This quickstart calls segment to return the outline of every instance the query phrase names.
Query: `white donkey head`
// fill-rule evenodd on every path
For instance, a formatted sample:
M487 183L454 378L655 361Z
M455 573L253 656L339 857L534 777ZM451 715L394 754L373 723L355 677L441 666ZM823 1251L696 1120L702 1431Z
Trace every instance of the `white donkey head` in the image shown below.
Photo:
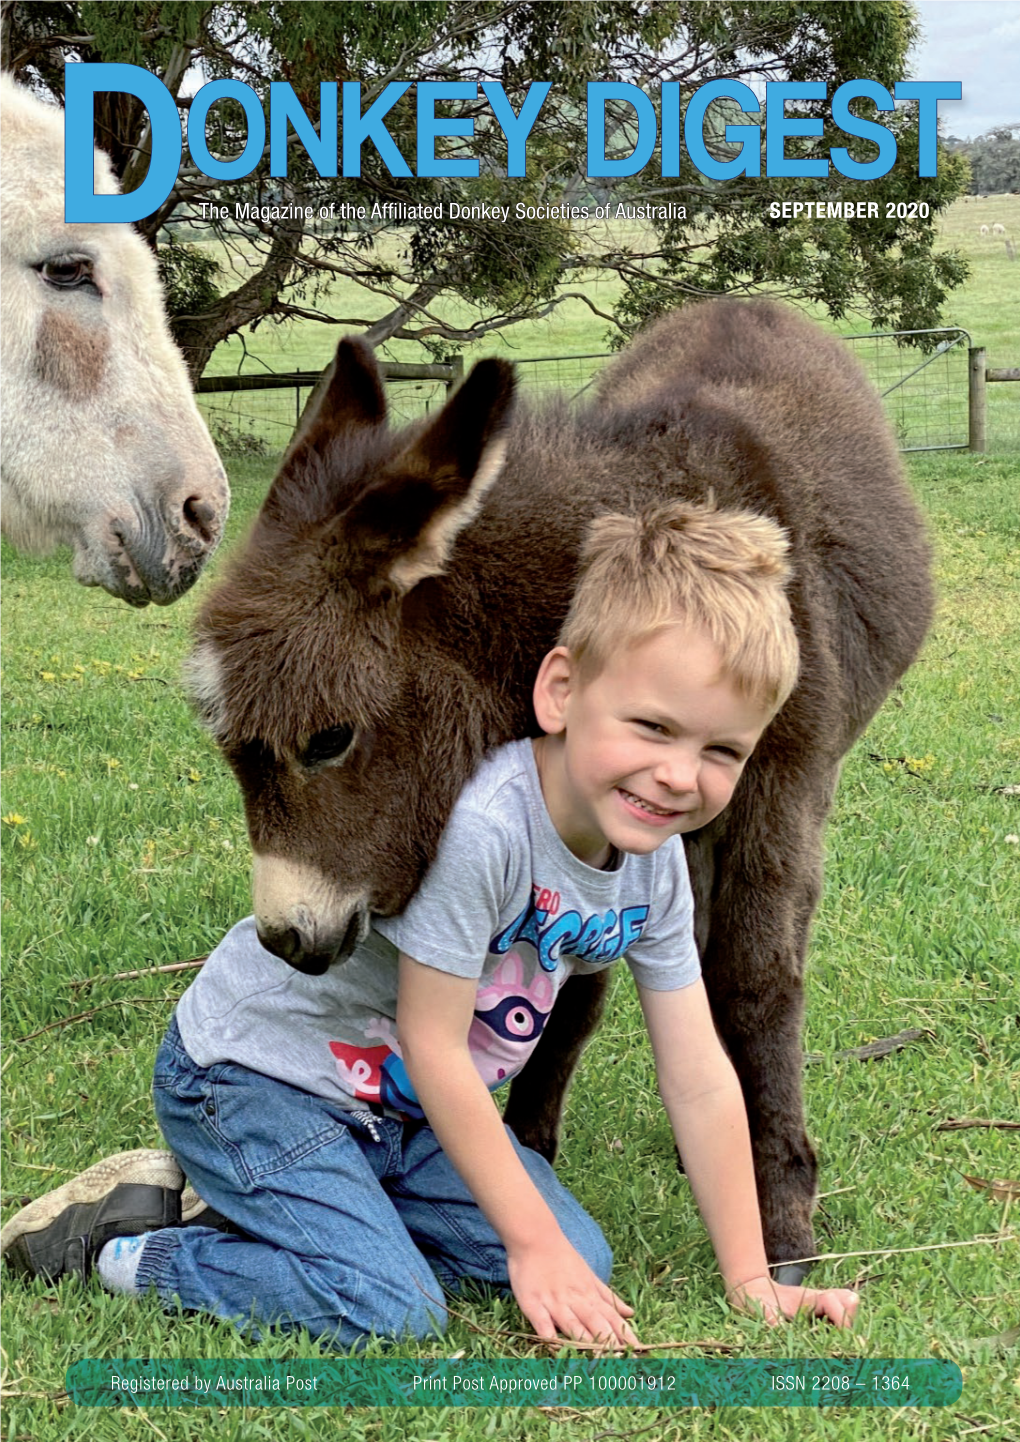
M168 332L154 257L140 236L127 224L68 224L64 222L63 115L4 77L0 81L0 195L3 221L0 237L0 372L3 404L2 517L4 534L19 548L40 551L64 542L73 546L75 577L136 605L172 602L192 584L220 538L230 500L225 473L195 403L184 363ZM95 152L95 192L112 193L118 188L105 154Z

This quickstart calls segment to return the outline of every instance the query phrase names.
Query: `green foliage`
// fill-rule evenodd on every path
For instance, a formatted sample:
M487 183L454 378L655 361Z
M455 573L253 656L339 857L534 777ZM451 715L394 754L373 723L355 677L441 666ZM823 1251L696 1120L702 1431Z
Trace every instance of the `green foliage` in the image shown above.
M219 300L220 293L216 283L221 268L217 259L201 248L171 239L159 249L158 266L168 314L171 318L200 315Z
M836 86L863 75L890 87L903 76L918 24L908 0L828 4L813 0L740 0L732 5L595 0L582 4L535 4L528 0L401 0L397 3L242 2L26 4L13 0L4 8L8 62L60 92L63 59L126 60L180 80L183 56L209 76L236 76L267 100L271 82L288 81L317 126L320 82L358 80L366 109L389 79L413 82L385 120L394 143L416 169L416 81L499 79L518 111L533 80L548 79L553 85L529 138L527 179L507 178L506 141L485 101L449 103L444 112L472 123L472 135L439 137L440 156L478 160L477 179L393 178L372 143L364 145L360 177L320 178L300 144L291 145L287 179L269 177L267 156L247 180L197 188L187 159L169 202L141 225L152 237L170 217L192 223L195 199L216 201L230 213L211 224L233 272L220 275L218 303L198 305L190 289L201 277L180 257L167 266L186 292L175 335L199 374L217 342L265 319L318 315L369 330L370 339L456 342L547 313L580 283L607 277L620 282L612 345L656 313L701 294L766 288L820 306L837 319L857 308L880 327L922 329L937 325L947 296L966 274L961 258L934 252L940 215L968 181L965 161L942 152L937 179L918 179L916 118L910 105L876 117L898 135L900 157L890 175L862 186L834 171L821 180L750 177L710 182L682 155L680 176L661 179L659 149L640 175L589 182L586 173L587 84L596 79L640 83L656 101L661 80L678 81L683 101L712 79L825 81L828 98L799 107L825 121L821 138L787 140L787 155L815 158L844 143L855 160L871 159L874 146L836 130L827 113ZM610 223L470 215L450 219L449 205L512 207L518 200L547 204L673 202L683 213L650 223L637 249ZM236 202L366 207L368 217L307 225L244 224L231 217ZM133 162L146 118L140 105L125 102L104 115L105 141L122 169ZM878 217L773 219L772 200L876 201ZM240 106L221 102L210 115L210 143L220 154L236 154L246 139ZM733 153L725 123L759 121L717 101L706 119L706 144L721 159ZM608 107L610 154L627 155L636 138L629 106ZM395 202L448 207L441 221L372 215L372 206ZM328 298L338 275L363 287L360 302L336 317ZM467 326L449 323L438 300L454 296L472 312ZM886 203L910 207L921 201L929 212L886 215ZM872 102L856 101L861 116L875 115Z
M963 142L949 137L946 144L953 154L966 159L970 168L969 193L974 194L995 194L1020 191L1020 125L997 127L975 140Z

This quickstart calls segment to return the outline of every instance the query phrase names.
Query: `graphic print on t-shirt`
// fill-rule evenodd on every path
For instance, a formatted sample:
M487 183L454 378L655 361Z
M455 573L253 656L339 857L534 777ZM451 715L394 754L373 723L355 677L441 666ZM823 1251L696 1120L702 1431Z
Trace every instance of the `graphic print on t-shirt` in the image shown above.
M538 1042L556 998L554 980L537 968L529 981L523 957L515 951L504 958L491 976L479 987L467 1042L474 1064L489 1090L494 1090L520 1071ZM331 1040L330 1045L341 1085L358 1100L378 1103L418 1119L424 1115L405 1068L394 1031L388 1018L372 1018L365 1029L366 1038L378 1037L384 1044L369 1048Z
M535 947L542 969L553 973L563 952L586 962L608 965L617 959L640 938L649 914L648 905L627 906L618 913L611 909L603 913L595 912L584 918L579 910L559 911L560 895L535 883L527 905L504 930L491 940L488 951L499 955L521 940L529 942Z

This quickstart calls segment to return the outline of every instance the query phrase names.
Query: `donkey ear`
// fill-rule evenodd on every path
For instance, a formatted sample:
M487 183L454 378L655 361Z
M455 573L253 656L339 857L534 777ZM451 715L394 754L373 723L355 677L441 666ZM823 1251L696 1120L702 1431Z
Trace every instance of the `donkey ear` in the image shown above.
M475 516L502 467L506 449L505 431L511 411L515 386L513 367L500 359L479 362L433 423L387 465L385 474L365 493L343 519L347 543L361 548L372 590L393 589L405 594L426 577L444 572L456 538Z
M359 337L344 337L340 342L333 360L309 396L283 461L284 466L297 456L314 450L321 453L328 441L342 428L378 425L385 421L387 408L384 388L372 348Z

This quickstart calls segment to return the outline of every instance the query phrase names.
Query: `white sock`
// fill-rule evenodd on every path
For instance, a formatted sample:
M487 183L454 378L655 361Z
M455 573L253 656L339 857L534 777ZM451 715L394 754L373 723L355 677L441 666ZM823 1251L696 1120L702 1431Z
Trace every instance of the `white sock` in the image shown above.
M139 1289L136 1284L136 1277L142 1252L148 1237L144 1235L113 1238L101 1248L96 1264L96 1270L104 1287L114 1293L124 1295L138 1294Z

